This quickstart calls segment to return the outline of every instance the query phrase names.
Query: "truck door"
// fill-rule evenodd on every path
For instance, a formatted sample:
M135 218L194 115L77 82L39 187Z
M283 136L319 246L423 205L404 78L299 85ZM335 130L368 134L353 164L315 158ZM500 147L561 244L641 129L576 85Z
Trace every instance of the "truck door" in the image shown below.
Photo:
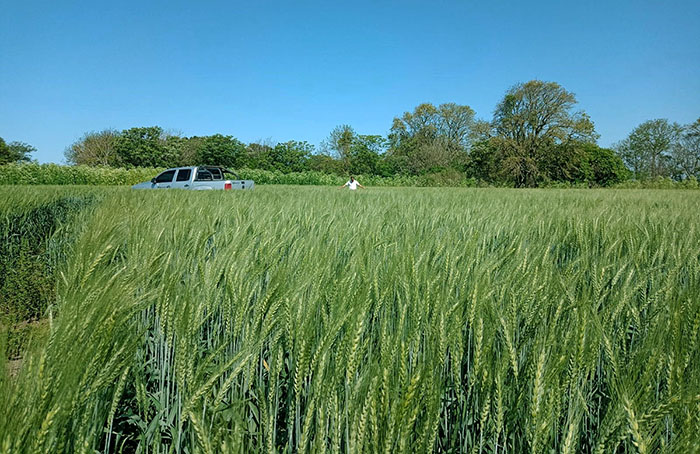
M189 189L190 187L190 183L192 175L192 168L179 168L175 180L172 184L172 188Z
M155 179L155 188L170 188L172 184L175 175L176 169L171 169L173 170L168 170L158 175Z

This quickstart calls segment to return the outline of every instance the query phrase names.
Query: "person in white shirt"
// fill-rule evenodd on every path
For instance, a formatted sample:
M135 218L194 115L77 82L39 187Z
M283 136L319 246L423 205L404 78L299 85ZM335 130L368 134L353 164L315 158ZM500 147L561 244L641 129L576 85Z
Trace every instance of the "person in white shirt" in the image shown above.
M349 181L340 187L341 189L347 186L350 190L355 190L359 187L363 189L367 189L362 185L355 179L351 175Z

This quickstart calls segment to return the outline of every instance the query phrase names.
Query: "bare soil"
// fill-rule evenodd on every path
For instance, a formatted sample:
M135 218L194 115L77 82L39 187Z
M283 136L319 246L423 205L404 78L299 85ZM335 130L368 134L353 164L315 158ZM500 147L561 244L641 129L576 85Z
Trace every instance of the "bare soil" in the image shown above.
M27 349L38 342L40 343L47 337L49 330L49 323L47 319L24 321L14 324L10 329L10 340L15 337L14 342L19 342L19 351L4 352L5 354L10 353L6 366L8 374L12 378L16 377L21 369ZM0 327L0 331L4 331L6 327Z

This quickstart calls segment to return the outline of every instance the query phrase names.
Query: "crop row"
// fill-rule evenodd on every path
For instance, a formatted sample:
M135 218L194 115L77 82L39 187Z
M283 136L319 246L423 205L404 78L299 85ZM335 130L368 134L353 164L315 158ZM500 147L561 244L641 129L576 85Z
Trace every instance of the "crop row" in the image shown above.
M700 232L694 210L700 200L696 194L631 191L556 191L385 189L355 193L316 188L266 188L247 193L113 192L88 216L57 283L58 311L46 346L28 361L19 378L0 381L0 405L13 411L0 413L0 451L5 452L584 452L696 452L700 446L700 301Z
M65 261L68 246L76 236L75 227L72 223L77 213L97 202L100 194L94 190L57 188L29 189L5 188L0 203L0 324L7 333L7 348L1 352L10 357L19 354L28 327L26 323L46 316L47 307L55 300L55 271L58 265Z

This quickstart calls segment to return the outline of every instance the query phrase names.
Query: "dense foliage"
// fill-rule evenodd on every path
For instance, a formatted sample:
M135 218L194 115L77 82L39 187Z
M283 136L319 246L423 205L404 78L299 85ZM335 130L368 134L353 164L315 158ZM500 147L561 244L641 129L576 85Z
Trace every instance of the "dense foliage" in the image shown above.
M387 137L359 134L348 124L334 128L318 150L306 142L255 143L245 144L231 136L183 137L167 133L160 127L137 127L118 132L110 130L88 133L65 151L70 164L138 167L145 166L168 167L206 164L287 173L313 171L331 175L354 175L408 178L445 182L445 175L463 174L449 179L456 186L473 179L490 184L512 186L545 186L552 183L585 184L592 186L607 186L625 180L629 173L616 153L595 146L596 135L593 124L585 113L573 110L577 102L574 95L555 83L534 80L511 88L498 105L492 122L477 120L470 106L447 103L436 106L424 103L394 119Z
M491 121L479 120L471 106L452 103L436 105L425 103L394 118L387 136L358 134L350 125L340 125L333 129L318 149L307 141L259 142L246 144L232 136L219 134L187 137L166 131L158 126L88 132L67 148L64 155L70 165L124 168L162 168L196 165L215 165L239 169L244 168L285 174L315 172L333 176L361 175L399 180L410 179L462 185L473 180L481 184L515 187L539 187L557 185L600 187L611 186L632 178L638 181L667 177L678 181L700 177L700 121L684 126L661 119L644 122L632 131L628 137L614 146L615 151L599 147L593 121L579 106L575 95L555 82L533 80L512 86L496 106ZM13 142L8 145L0 138L0 164L26 162L35 149L28 144Z
M15 142L6 143L4 139L0 137L0 165L11 163L29 162L31 159L30 154L36 150L35 148L28 144L21 142L13 141Z
M0 325L8 328L8 347L1 354L11 357L18 354L29 322L45 317L48 306L56 300L55 287L56 279L55 270L65 259L66 250L73 238L74 231L68 227L76 213L93 204L98 198L96 192L89 189L63 188L21 189L5 188L0 203Z
M356 193L317 188L269 188L249 192L203 193L113 190L95 211L80 215L81 233L58 280L56 314L45 346L27 357L18 377L0 377L0 451L9 453L76 452L559 452L607 453L696 452L700 449L700 266L697 192L384 189ZM17 188L9 196L20 201L26 188Z
M80 166L64 166L53 164L11 164L0 167L0 185L130 185L141 182L148 181L164 169L135 167L127 169L123 168ZM335 174L316 171L290 172L243 168L236 171L242 179L252 179L258 184L317 185L343 185L348 177ZM357 175L359 180L371 186L476 186L476 180L466 178L463 173L447 171L420 176L408 175L400 175L384 177L375 175Z
M637 180L652 179L660 177L671 177L677 180L683 180L691 177L700 178L700 118L691 124L682 126L677 123L672 123L665 119L657 119L644 122L634 129L627 138L615 145L616 149Z
M11 164L0 166L0 185L130 185L149 180L159 173L163 169L138 167L129 169L108 167L96 167L83 165L79 166L69 166L53 164L36 164Z
M87 166L62 166L54 164L12 164L0 166L0 185L130 185L141 182L148 181L164 169L95 167ZM450 169L421 175L408 175L384 176L356 174L358 180L369 186L444 187L483 187L504 185L504 183L490 180L475 173L475 177L468 178L465 173ZM616 172L620 170L619 160L606 161L604 157L609 156L610 150L595 148L602 154L593 156L586 170L615 188L686 189L698 189L698 180L693 176L680 181L665 177L640 180L621 180ZM334 186L343 184L347 180L345 176L317 171L287 172L243 168L236 171L241 178L254 180L257 184ZM589 188L591 183L581 179L573 181L549 181L541 183L540 187L561 188ZM474 148L473 156L485 149L479 146ZM622 168L621 173L627 174L627 170ZM479 168L475 165L469 172ZM607 166L612 167L612 172Z

